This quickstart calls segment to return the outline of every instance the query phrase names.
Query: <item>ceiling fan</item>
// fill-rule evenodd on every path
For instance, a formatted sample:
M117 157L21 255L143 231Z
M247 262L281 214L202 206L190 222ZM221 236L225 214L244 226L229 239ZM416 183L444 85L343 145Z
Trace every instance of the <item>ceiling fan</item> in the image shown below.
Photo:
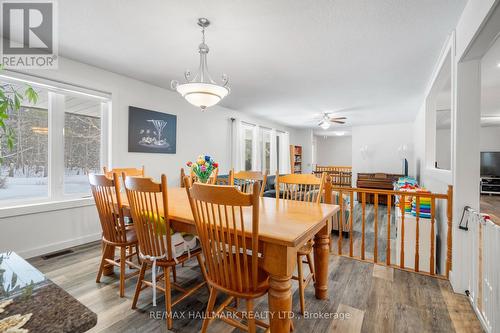
M327 130L332 124L333 123L341 124L345 124L346 117L331 117L328 113L324 113L323 117L322 118L318 124L318 126L322 128L323 130Z

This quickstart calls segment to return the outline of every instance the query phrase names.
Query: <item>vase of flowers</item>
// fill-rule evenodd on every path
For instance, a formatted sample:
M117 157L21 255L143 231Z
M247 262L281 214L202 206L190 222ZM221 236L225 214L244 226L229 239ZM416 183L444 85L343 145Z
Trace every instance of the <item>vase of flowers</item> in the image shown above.
M188 161L186 164L197 177L199 181L203 183L207 183L214 169L218 168L218 163L213 160L209 155L200 155L195 162Z

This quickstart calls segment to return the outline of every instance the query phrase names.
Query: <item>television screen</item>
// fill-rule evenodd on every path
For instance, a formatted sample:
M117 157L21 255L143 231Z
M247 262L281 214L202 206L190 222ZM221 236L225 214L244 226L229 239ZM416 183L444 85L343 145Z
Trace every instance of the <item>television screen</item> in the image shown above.
M481 176L485 177L488 176L500 177L500 152L481 152Z
M407 177L408 175L408 162L406 158L403 158L402 163L402 174Z

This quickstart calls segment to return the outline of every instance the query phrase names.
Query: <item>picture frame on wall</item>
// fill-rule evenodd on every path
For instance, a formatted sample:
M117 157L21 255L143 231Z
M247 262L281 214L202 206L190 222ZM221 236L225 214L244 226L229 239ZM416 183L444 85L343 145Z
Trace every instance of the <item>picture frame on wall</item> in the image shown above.
M128 152L171 154L176 154L176 134L177 116L161 112L149 110L133 106L129 106L129 119L128 142Z

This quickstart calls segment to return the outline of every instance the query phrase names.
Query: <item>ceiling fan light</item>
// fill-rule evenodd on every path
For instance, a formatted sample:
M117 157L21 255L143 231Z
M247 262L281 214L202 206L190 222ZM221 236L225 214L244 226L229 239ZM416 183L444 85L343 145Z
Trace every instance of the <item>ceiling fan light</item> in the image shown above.
M321 121L319 125L323 130L326 130L330 128L330 123L326 121Z

